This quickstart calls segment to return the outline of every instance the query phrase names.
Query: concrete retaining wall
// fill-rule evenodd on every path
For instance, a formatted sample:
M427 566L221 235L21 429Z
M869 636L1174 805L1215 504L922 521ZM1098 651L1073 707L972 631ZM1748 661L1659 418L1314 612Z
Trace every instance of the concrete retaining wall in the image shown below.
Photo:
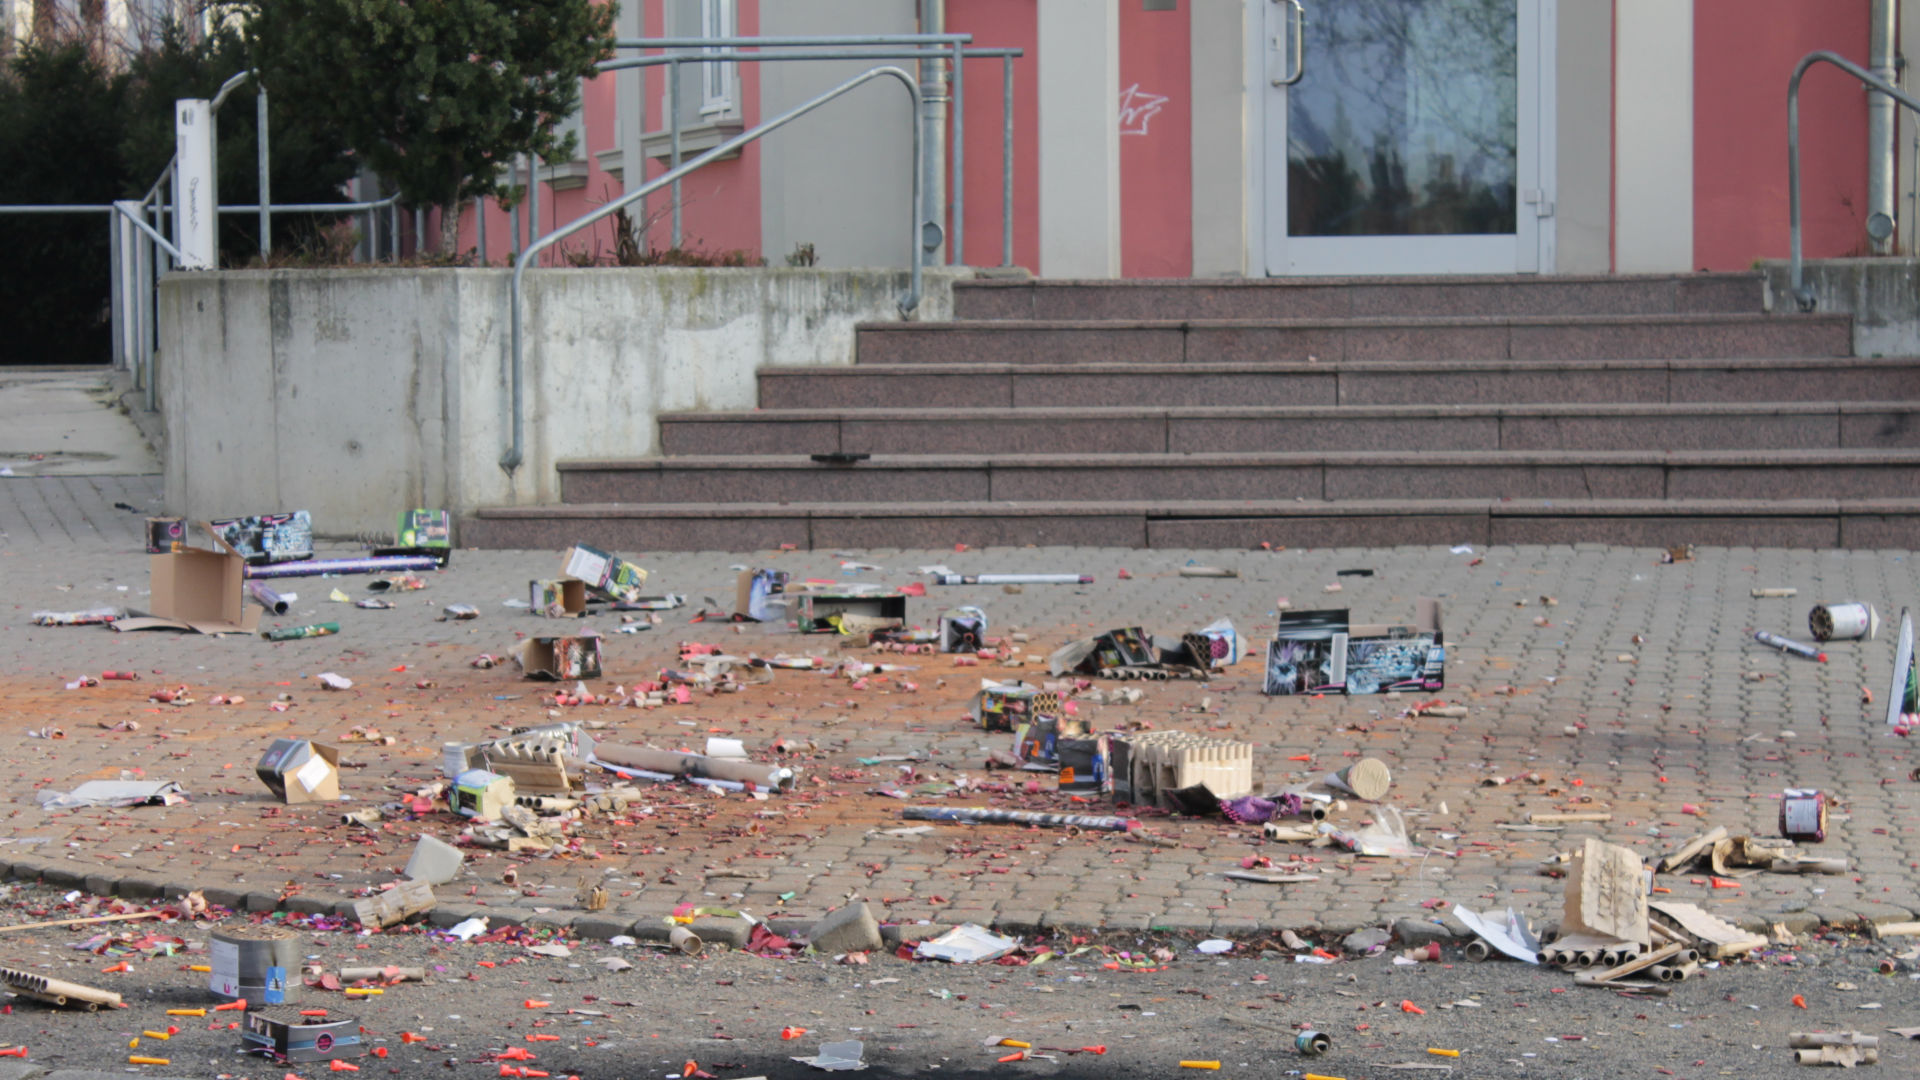
M1864 357L1904 357L1920 355L1920 260L1908 257L1807 260L1803 265L1803 281L1817 296L1816 312L1853 315L1853 355ZM1786 260L1770 260L1760 266L1766 276L1766 305L1769 311L1791 313L1797 310L1790 288L1790 268Z
M461 514L483 506L558 502L557 461L569 458L646 455L657 452L657 414L690 409L747 409L757 405L754 369L764 365L851 365L856 322L900 319L895 303L908 284L904 271L769 269L594 268L530 273L525 298L526 460L512 475L497 465L510 439L508 270L382 269L236 271L173 274L160 283L158 389L169 441L164 483L168 512L199 519L290 509L310 509L317 530L329 535L390 531L396 511L413 506L444 507ZM917 320L951 318L951 284L971 272L929 269Z

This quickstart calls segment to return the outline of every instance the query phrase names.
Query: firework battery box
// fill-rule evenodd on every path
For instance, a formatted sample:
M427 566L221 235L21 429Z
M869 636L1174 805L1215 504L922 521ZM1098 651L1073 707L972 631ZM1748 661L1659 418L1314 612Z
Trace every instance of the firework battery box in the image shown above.
M585 615L587 610L587 587L585 582L574 578L563 578L550 580L534 580L529 583L530 593L529 603L534 614L550 618L579 617Z
M289 805L339 800L339 750L334 746L302 739L283 738L274 741L256 764L256 773L267 787Z
M584 581L589 590L618 602L636 602L649 575L647 571L617 555L584 545L576 545L563 552L561 576Z
M840 615L848 615L895 625L904 625L907 617L907 596L895 593L801 593L800 613L796 624L800 633L837 633L841 629L831 617Z
M222 541L255 565L312 559L314 554L311 519L308 511L300 510L213 521L210 526Z
M983 730L1012 732L1023 726L1050 719L1057 719L1063 715L1060 695L1025 683L1000 683L984 682L971 711Z
M146 521L148 543L146 548L150 554L166 554L178 550L185 545L186 537L186 525L183 519L172 517L148 517Z
M602 675L601 652L601 638L595 633L588 632L569 636L538 637L527 639L520 647L524 677L556 681L598 678Z
M247 1011L242 1034L243 1043L247 1052L262 1053L282 1062L322 1061L364 1056L368 1051L361 1037L358 1018L335 1018L303 1016L298 1009L268 1009Z
M1445 652L1439 599L1418 599L1414 624L1351 624L1346 610L1282 611L1274 639L1269 646L1263 692L1269 695L1290 695L1333 692L1359 696L1385 692L1430 692L1443 689Z
M424 556L434 558L440 567L449 565L452 547L451 540L451 515L447 510L417 508L399 512L397 521L395 546L376 548L370 553L376 556Z

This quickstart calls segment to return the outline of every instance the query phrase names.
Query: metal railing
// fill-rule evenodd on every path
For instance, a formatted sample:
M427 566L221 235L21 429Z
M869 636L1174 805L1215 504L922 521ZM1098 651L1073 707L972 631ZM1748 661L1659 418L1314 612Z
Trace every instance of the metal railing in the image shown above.
M1790 243L1790 289L1800 311L1813 311L1817 304L1817 298L1813 291L1805 286L1803 278L1802 207L1799 136L1799 88L1803 76L1814 64L1826 62L1860 79L1866 89L1876 90L1908 109L1920 115L1920 101L1874 75L1869 71L1830 51L1821 50L1809 53L1798 62L1789 81L1787 130L1789 157Z
M946 237L950 263L965 265L965 136L964 59L999 59L1002 63L1003 103L1002 164L1002 266L1013 265L1013 171L1014 99L1013 60L1025 53L1019 48L970 48L971 34L941 34L756 37L679 37L615 39L617 49L709 49L714 51L665 53L613 59L599 63L598 70L613 71L660 66L669 68L666 87L670 170L681 165L680 66L713 62L820 61L910 59L928 62L950 61L953 78L952 101L951 213L954 227ZM682 186L677 182L671 186L671 244L677 248L684 241ZM930 207L940 229L948 207ZM782 50L773 52L744 51L749 48Z
M900 67L875 67L717 146L528 244L516 259L510 284L510 383L511 443L499 464L510 473L523 462L525 442L524 350L521 293L524 274L538 253L707 164L761 138L870 81L886 75L898 79L906 89L912 106L912 189L909 246L910 290L898 304L904 314L914 310L922 297L922 268L918 255L923 193L921 165L925 151L920 129L921 95L913 77Z

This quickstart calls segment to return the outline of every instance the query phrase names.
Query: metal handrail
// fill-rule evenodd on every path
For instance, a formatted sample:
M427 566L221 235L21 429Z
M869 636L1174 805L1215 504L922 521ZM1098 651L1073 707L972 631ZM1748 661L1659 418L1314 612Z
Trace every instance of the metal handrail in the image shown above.
M1788 124L1790 223L1790 289L1800 311L1813 311L1817 304L1817 297L1803 282L1801 191L1799 140L1799 87L1803 76L1815 63L1828 63L1856 77L1868 88L1879 91L1906 108L1920 115L1920 101L1874 75L1869 71L1830 51L1820 50L1808 54L1798 62L1789 81L1788 94Z
M691 172L762 137L866 83L883 75L897 78L907 90L912 106L913 125L912 218L909 234L910 291L898 304L903 313L914 311L920 299L923 278L918 253L922 195L920 162L924 151L920 133L921 96L912 75L897 66L875 67L725 142L562 227L531 242L516 260L510 284L511 362L511 444L499 464L510 473L524 461L524 364L521 284L526 271L537 253Z
M615 38L615 49L730 47L752 45L772 47L848 47L914 44L935 44L944 45L971 43L972 33L939 34L851 35L750 37L740 36L704 38L699 37Z

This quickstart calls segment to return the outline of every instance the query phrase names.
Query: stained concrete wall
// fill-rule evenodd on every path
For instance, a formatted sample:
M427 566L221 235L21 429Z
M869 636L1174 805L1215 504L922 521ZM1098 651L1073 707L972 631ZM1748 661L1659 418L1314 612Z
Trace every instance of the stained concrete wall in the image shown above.
M1920 260L1912 257L1875 257L1867 258L1808 260L1803 263L1803 284L1815 295L1815 311L1827 314L1850 314L1853 318L1853 355L1863 357L1903 357L1920 355ZM1770 312L1793 313L1799 308L1792 294L1790 264L1785 260L1768 260L1760 265L1766 281L1765 304Z
M171 275L160 283L158 393L169 439L164 483L168 512L199 519L290 509L311 510L317 531L331 536L390 531L396 511L411 506L445 507L461 514L485 506L559 502L556 462L570 458L642 456L658 452L657 415L668 411L747 409L758 404L754 370L763 365L844 365L853 363L855 323L899 319L896 302L908 284L904 270L596 269L540 271L527 277L525 304L525 462L510 474L497 465L510 440L509 272L502 270L235 271ZM971 272L928 269L918 320L951 318L951 282Z

